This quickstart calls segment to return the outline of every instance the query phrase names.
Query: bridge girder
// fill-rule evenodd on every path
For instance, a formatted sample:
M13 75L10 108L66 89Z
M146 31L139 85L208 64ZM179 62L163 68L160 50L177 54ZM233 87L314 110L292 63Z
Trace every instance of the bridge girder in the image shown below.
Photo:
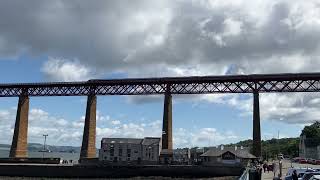
M18 97L23 94L29 96L87 96L91 94L100 95L142 95L165 94L167 85L170 85L170 94L199 94L222 93L251 93L256 92L260 93L275 92L315 92L320 91L320 73L310 73L306 74L290 74L256 75L212 76L205 76L156 78L134 79L99 80L91 80L84 82L71 82L59 83L55 82L51 83L34 83L12 84L0 84L0 97Z

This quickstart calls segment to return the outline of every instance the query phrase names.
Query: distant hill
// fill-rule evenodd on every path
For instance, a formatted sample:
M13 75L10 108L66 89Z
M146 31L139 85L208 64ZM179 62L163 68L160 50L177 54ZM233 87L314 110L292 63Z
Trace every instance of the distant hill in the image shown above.
M0 144L0 148L10 148L12 146L5 144Z
M274 138L266 141L262 140L262 156L264 157L268 156L269 158L276 157L278 153L281 153L290 157L295 157L299 156L299 140L301 140L297 137L298 138L283 138L279 139L279 140ZM251 151L252 149L252 140L245 140L237 143L235 143L224 145L227 146L237 146L250 147Z
M48 149L53 152L70 152L79 153L81 148L80 147L66 146L58 146L46 145L47 149ZM28 151L33 151L37 152L38 151L43 150L43 144L37 143L29 143L28 146ZM0 144L0 148L3 149L10 149L11 145L4 144Z

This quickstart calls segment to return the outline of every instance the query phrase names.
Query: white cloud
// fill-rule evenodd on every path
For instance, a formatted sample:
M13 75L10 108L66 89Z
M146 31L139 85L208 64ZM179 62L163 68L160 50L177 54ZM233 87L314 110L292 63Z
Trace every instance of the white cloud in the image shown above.
M41 109L31 109L29 115L29 119L33 119L29 123L28 138L28 142L35 142L42 143L43 139L43 134L48 134L48 144L53 145L66 145L81 146L83 131L83 126L84 124L82 118L74 121L70 120L66 120L60 117L56 117ZM158 120L150 122L134 123L123 123L119 120L112 120L109 126L105 126L106 121L97 121L96 136L96 144L98 148L103 137L143 138L144 137L161 137L162 129L162 121ZM205 146L238 141L240 138L230 131L224 132L220 132L213 128L205 128L189 131L183 128L175 128L173 132L173 142L175 148L180 147ZM6 110L0 110L0 135L0 143L10 144L13 134L15 119L15 110L14 108ZM102 117L108 117L100 115L98 118L103 119Z
M215 146L221 144L225 144L229 143L236 142L244 138L237 136L231 131L221 132L214 128L201 128L193 131L187 130L183 128L177 128L176 130L175 128L173 135L173 139L175 147L192 147L199 146L197 147L211 146Z
M119 125L121 122L119 120L115 120L110 122L112 123L110 124L115 125Z
M320 71L320 8L317 0L300 1L296 0L288 0L270 1L266 0L248 1L243 0L235 1L228 0L168 1L149 1L145 0L131 1L96 1L92 2L80 1L76 3L72 1L36 1L20 2L13 0L0 5L0 21L3 25L0 29L0 57L16 58L24 54L30 54L34 56L47 56L51 57L43 64L42 71L49 80L62 81L78 81L85 80L95 77L104 77L114 73L123 73L131 77L171 76L241 74L262 73L315 72ZM318 104L314 99L320 99L318 95L286 95L270 94L265 96L261 95L262 119L275 120L291 123L308 123L319 118L316 108ZM206 95L199 99L215 103L224 103L233 107L240 103L238 107L246 114L250 113L252 108L250 98L243 99L236 95L226 95L216 96ZM159 100L162 98L149 96L152 98L129 99L129 102L141 102ZM299 100L303 102L303 106L298 104Z
M42 71L49 80L60 81L84 81L89 79L93 77L94 76L92 72L91 72L89 68L82 65L77 61L69 61L65 59L49 58L50 59L46 62L45 62L42 68Z

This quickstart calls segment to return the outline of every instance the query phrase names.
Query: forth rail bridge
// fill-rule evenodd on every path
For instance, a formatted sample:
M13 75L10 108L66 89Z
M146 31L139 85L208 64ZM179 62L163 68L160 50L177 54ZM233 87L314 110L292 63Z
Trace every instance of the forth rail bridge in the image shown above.
M97 95L150 95L159 94L164 95L163 127L162 138L162 152L172 153L172 94L199 94L222 93L253 93L253 154L259 158L261 155L261 135L259 105L259 93L286 92L320 92L320 73L300 73L296 74L264 74L242 75L208 76L175 77L153 78L123 79L101 80L100 79L83 82L56 82L7 84L0 84L0 97L19 97L14 133L9 158L27 158L27 141L28 123L29 97L34 96L87 96L87 103L84 128L82 144L80 156L80 160L88 159L96 157L96 109Z

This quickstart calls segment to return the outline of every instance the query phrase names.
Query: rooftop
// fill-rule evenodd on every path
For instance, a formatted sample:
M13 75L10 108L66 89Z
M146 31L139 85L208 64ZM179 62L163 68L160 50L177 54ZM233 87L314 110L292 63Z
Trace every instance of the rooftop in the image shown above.
M101 143L117 143L134 144L151 145L155 144L159 144L161 140L161 138L157 137L144 137L146 138L141 139L143 138L102 138Z
M104 143L119 143L134 144L141 144L141 143L143 139L133 138L103 138L101 142Z
M242 158L256 158L255 156L250 153L249 152L248 148L240 149L242 148L229 147L225 147L223 148L212 148L207 151L200 156L205 157L209 157L207 156L216 157L221 156L223 154L227 152L230 152L236 155L237 157Z

